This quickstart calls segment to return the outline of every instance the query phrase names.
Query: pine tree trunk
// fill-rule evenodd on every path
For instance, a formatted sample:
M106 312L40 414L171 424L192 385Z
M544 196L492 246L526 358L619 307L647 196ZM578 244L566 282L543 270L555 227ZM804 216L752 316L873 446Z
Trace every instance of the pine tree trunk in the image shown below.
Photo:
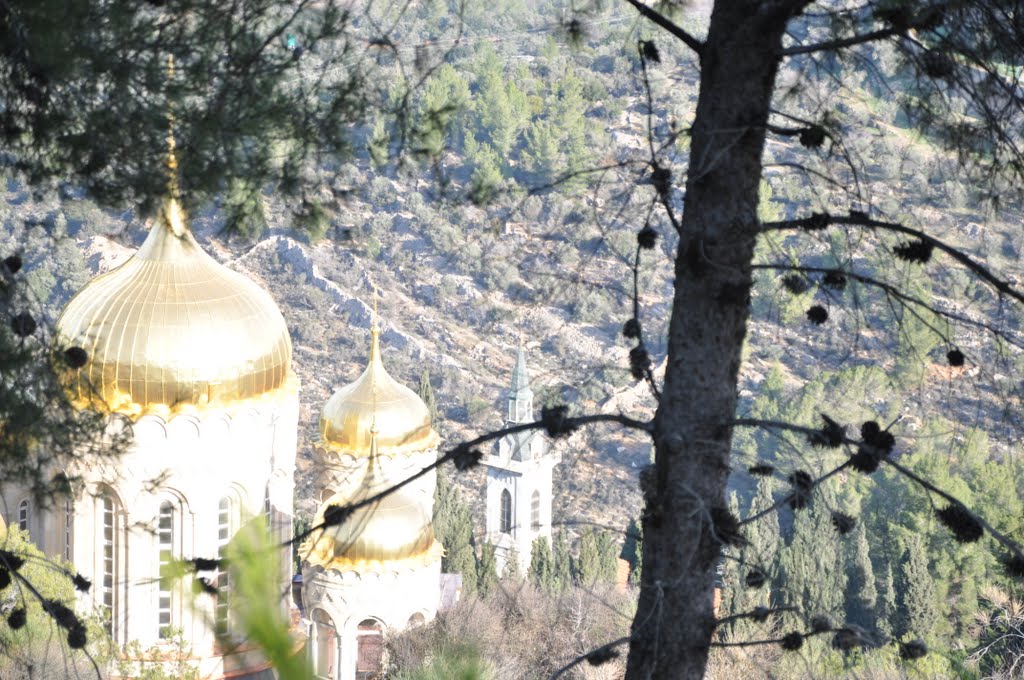
M701 86L693 128L681 238L675 266L675 288L669 332L668 361L661 401L655 419L655 468L643 481L645 501L642 586L634 622L626 679L703 678L714 629L713 593L720 548L709 529L711 507L724 506L732 432L727 424L734 418L741 350L746 332L752 260L758 224L756 213L766 124L779 59L777 55L792 2L758 2L732 0L716 3L701 60Z

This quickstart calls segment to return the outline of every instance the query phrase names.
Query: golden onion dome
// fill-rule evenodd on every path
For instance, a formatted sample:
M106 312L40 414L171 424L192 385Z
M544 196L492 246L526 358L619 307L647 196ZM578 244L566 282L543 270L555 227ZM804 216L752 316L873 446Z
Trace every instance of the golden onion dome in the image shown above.
M183 407L221 406L262 395L284 386L290 377L291 343L283 316L270 295L253 281L213 260L194 239L176 194L164 201L155 223L140 249L124 264L90 282L70 301L56 323L60 342L86 349L88 362L71 376L69 387L73 399L84 406L107 409L134 417L144 413L175 411Z
M326 448L356 456L368 456L371 448L371 429L375 422L377 429L376 442L381 454L391 456L422 451L437 445L440 439L431 426L430 410L417 394L391 377L385 369L381 357L379 342L379 330L375 323L371 333L371 349L367 367L356 381L336 391L325 404L320 421L321 442Z
M343 571L381 571L385 569L398 569L429 563L441 557L443 549L435 537L431 522L430 499L407 485L355 510L341 523L316 532L300 547L300 555L308 565ZM371 435L371 450L364 478L355 494L336 493L320 506L312 526L321 525L329 509L359 503L373 497L392 486L380 470L375 437Z

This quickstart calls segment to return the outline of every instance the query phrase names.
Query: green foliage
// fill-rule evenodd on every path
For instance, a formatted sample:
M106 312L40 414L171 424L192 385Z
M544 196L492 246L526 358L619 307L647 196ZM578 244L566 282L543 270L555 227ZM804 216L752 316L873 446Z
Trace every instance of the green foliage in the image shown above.
M501 577L502 580L513 584L517 584L522 581L522 577L519 554L515 547L512 547L507 554Z
M745 607L745 597L743 584L740 577L740 571L736 555L726 553L721 560L719 570L721 601L720 610L722 618L742 613ZM727 508L738 517L738 497L735 492L730 492ZM727 632L734 635L737 631L737 622L728 626Z
M228 228L248 239L257 240L266 230L268 226L267 215L267 201L260 188L247 183L240 179L236 179L229 184L225 204Z
M750 525L746 535L749 542L744 551L744 561L749 565L760 566L766 573L770 573L777 560L782 542L778 514L772 510ZM748 516L754 516L767 511L774 505L774 478L765 476L758 481L756 494L751 503Z
M68 347L57 344L35 293L28 288L24 269L0 262L0 425L0 482L22 486L32 494L36 507L45 508L68 491L73 480L62 474L54 484L54 470L66 470L75 458L90 456L97 464L115 458L128 444L130 433L103 435L112 418L105 414L79 410L71 403L65 385L85 351L75 348L72 355L67 354ZM16 257L16 252L0 252L2 258Z
M853 623L869 631L873 629L878 618L878 594L866 531L863 522L858 521L851 540L846 540L846 554L845 559L847 567L848 583L846 598L846 621Z
M293 517L293 536L299 536L304 534L311 528L313 519L310 515L303 513L296 513ZM292 544L292 552L293 568L294 572L299 573L301 569L302 558L298 551L302 541L298 541Z
M472 172L470 180L470 196L472 201L479 205L485 205L491 201L504 184L498 155L490 145L483 143L472 157L475 166Z
M50 616L46 614L40 601L24 584L23 580L28 581L43 598L60 602L72 607L75 597L71 578L61 565L52 562L29 540L25 533L13 526L0 530L0 541L3 549L23 559L26 563L16 572L21 578L11 574L11 584L3 589L4 599L11 609L23 607L26 613L26 625L20 629L12 630L5 617L0 620L0 644L5 649L23 649L35 643L41 643L55 633L56 625Z
M484 542L481 548L480 560L477 564L477 589L481 595L487 595L494 591L498 584L497 562L494 545L488 542Z
M617 561L619 550L608 532L601 529L588 527L581 532L579 557L574 562L574 575L576 583L585 588L599 582L611 583L615 580L617 573Z
M294 229L300 233L305 234L310 243L315 243L324 237L331 225L331 219L329 213L320 201L303 201L294 219Z
M553 588L556 592L560 592L567 588L573 583L572 568L572 561L568 539L564 529L560 528L555 534L552 549L552 578Z
M797 607L805 622L818 615L824 615L836 623L844 617L844 597L847 577L842 558L843 550L840 537L832 523L832 508L835 500L826 486L820 487L810 507L796 512L792 540L781 552L780 560L784 586L783 599L788 605Z
M478 569L473 540L473 526L470 508L462 500L458 488L453 485L448 477L447 468L438 469L435 493L433 525L436 537L445 549L445 554L442 560L442 569L444 573L458 573L463 575L463 592L468 594L476 591Z
M417 669L401 671L393 676L397 680L485 680L490 677L487 672L487 667L479 651L468 645L463 644L458 646L446 646L438 650L434 650L426 664Z
M144 650L138 641L131 641L125 647L122 654L117 657L116 664L119 676L132 678L136 680L200 680L199 670L195 662L191 647L180 629L174 629L160 646Z
M418 396L422 399L429 411L431 420L436 429L438 422L438 410L436 396L431 385L429 369L423 369L421 374L417 391Z
M279 554L270 537L263 517L247 522L235 535L225 550L231 576L231 617L241 638L258 647L282 680L306 680L313 675L304 655L296 653L288 619L282 610L279 578L280 570L277 565Z
M891 565L886 561L882 578L878 583L878 597L877 601L878 609L878 615L875 627L884 640L894 636L896 631L895 623L898 617L898 606L895 582Z
M293 7L257 0L225 4L179 0L154 5L129 3L113 7L91 2L78 3L71 9L56 0L12 2L0 32L0 41L13 47L4 56L0 88L6 93L0 136L6 154L2 166L15 169L34 186L68 180L105 202L123 207L133 200L151 206L164 194L167 112L173 108L185 198L203 203L236 182L297 196L308 186L297 178L325 154L340 155L349 152L347 129L362 116L371 92L364 86L368 65L355 69L349 58L350 46L368 40L353 33L354 14L330 5ZM315 88L294 86L308 79L309 69L333 74ZM281 36L286 32L296 37L296 46L290 49ZM168 56L174 57L174 79L168 78Z
M936 601L935 583L929 569L927 556L923 540L919 536L911 534L907 537L905 551L900 564L899 598L896 634L903 639L918 637L930 639L939 617Z
M630 564L629 583L635 587L639 587L642 574L643 548L643 530L641 522L635 519L630 521L626 531L626 537L624 541L621 556Z
M553 557L549 541L546 537L540 536L533 541L531 553L531 560L529 568L529 577L531 582L545 593L556 594L561 584L556 583L553 568Z

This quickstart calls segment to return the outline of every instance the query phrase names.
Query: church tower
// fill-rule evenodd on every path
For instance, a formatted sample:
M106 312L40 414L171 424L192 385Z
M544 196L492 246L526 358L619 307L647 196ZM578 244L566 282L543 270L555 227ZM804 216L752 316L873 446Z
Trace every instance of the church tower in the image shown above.
M547 438L537 429L506 435L498 441L491 454L481 461L487 468L486 491L486 540L495 546L499 575L503 572L510 557L514 554L519 559L520 573L525 573L530 563L533 542L539 537L551 541L552 478L554 465L560 461L560 455L551 449ZM530 384L524 349L519 347L509 392L506 426L534 421L533 394Z
M356 510L340 524L313 531L298 551L302 559L303 599L310 639L307 646L317 678L324 680L359 680L377 676L382 666L383 635L433 620L439 607L442 547L435 537L432 524L436 472L431 472ZM357 505L373 498L436 461L439 438L432 426L429 408L412 390L396 381L386 372L381 358L380 334L375 315L370 335L369 361L358 380L340 389L325 403L320 422L320 440L317 449L323 500L312 526L322 525L332 508Z
M173 581L163 574L174 560L221 556L240 527L253 520L264 520L274 543L287 542L291 537L299 384L292 368L292 345L283 316L270 295L252 280L215 261L195 240L179 199L173 135L170 139L168 192L143 244L124 264L90 281L68 304L55 325L59 345L82 347L88 362L68 377L69 397L81 408L113 415L110 436L128 431L131 443L122 455L111 459L84 452L65 473L74 482L70 496L36 512L26 490L3 489L7 507L25 508L23 527L47 554L67 560L93 584L81 607L101 613L109 636L117 646L137 641L144 652L170 651L177 631L187 640L200 677L219 678L261 672L269 666L256 649L246 645L233 619L232 570L223 567L196 574L217 589L214 595L193 596L193 577ZM290 587L290 551L284 547L279 554L281 592ZM281 615L287 622L288 602L281 601Z

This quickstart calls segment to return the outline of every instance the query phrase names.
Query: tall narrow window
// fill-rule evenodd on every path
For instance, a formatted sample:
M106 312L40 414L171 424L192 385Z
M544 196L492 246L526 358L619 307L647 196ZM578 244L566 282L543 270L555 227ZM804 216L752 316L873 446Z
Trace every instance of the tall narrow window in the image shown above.
M65 498L63 505L63 556L64 560L70 562L72 558L72 545L74 517L73 504L70 498Z
M30 536L30 501L27 499L23 499L18 506L18 525L20 530Z
M265 491L263 509L264 517L269 534L272 540L276 538L274 534L275 530L274 521L274 513L270 497L270 489L269 484L266 484Z
M500 531L503 533L510 533L512 530L512 498L510 492L506 489L501 491L500 502Z
M116 530L116 508L114 499L108 494L103 494L102 499L102 528L103 526L101 553L102 557L102 583L100 597L101 610L104 616L106 631L112 638L115 634L115 587L117 535Z
M225 634L229 631L230 576L226 567L221 565L217 578L216 624L218 632ZM226 558L226 549L231 537L232 519L232 502L230 497L224 497L219 501L218 512L218 557L222 559Z
M161 639L169 638L172 625L173 583L170 572L174 558L174 531L175 509L171 502L166 501L160 504L158 520L158 537L160 573L157 615L158 623L158 634Z
M336 629L330 616L320 608L314 611L313 620L316 628L315 632L316 660L316 673L318 678L329 680L335 677L337 642Z
M541 503L539 490L535 490L531 497L531 527L533 531L539 531L541 527L540 512L540 507Z
M357 630L356 680L376 680L383 677L383 626L377 621L373 619L366 619L359 623Z

